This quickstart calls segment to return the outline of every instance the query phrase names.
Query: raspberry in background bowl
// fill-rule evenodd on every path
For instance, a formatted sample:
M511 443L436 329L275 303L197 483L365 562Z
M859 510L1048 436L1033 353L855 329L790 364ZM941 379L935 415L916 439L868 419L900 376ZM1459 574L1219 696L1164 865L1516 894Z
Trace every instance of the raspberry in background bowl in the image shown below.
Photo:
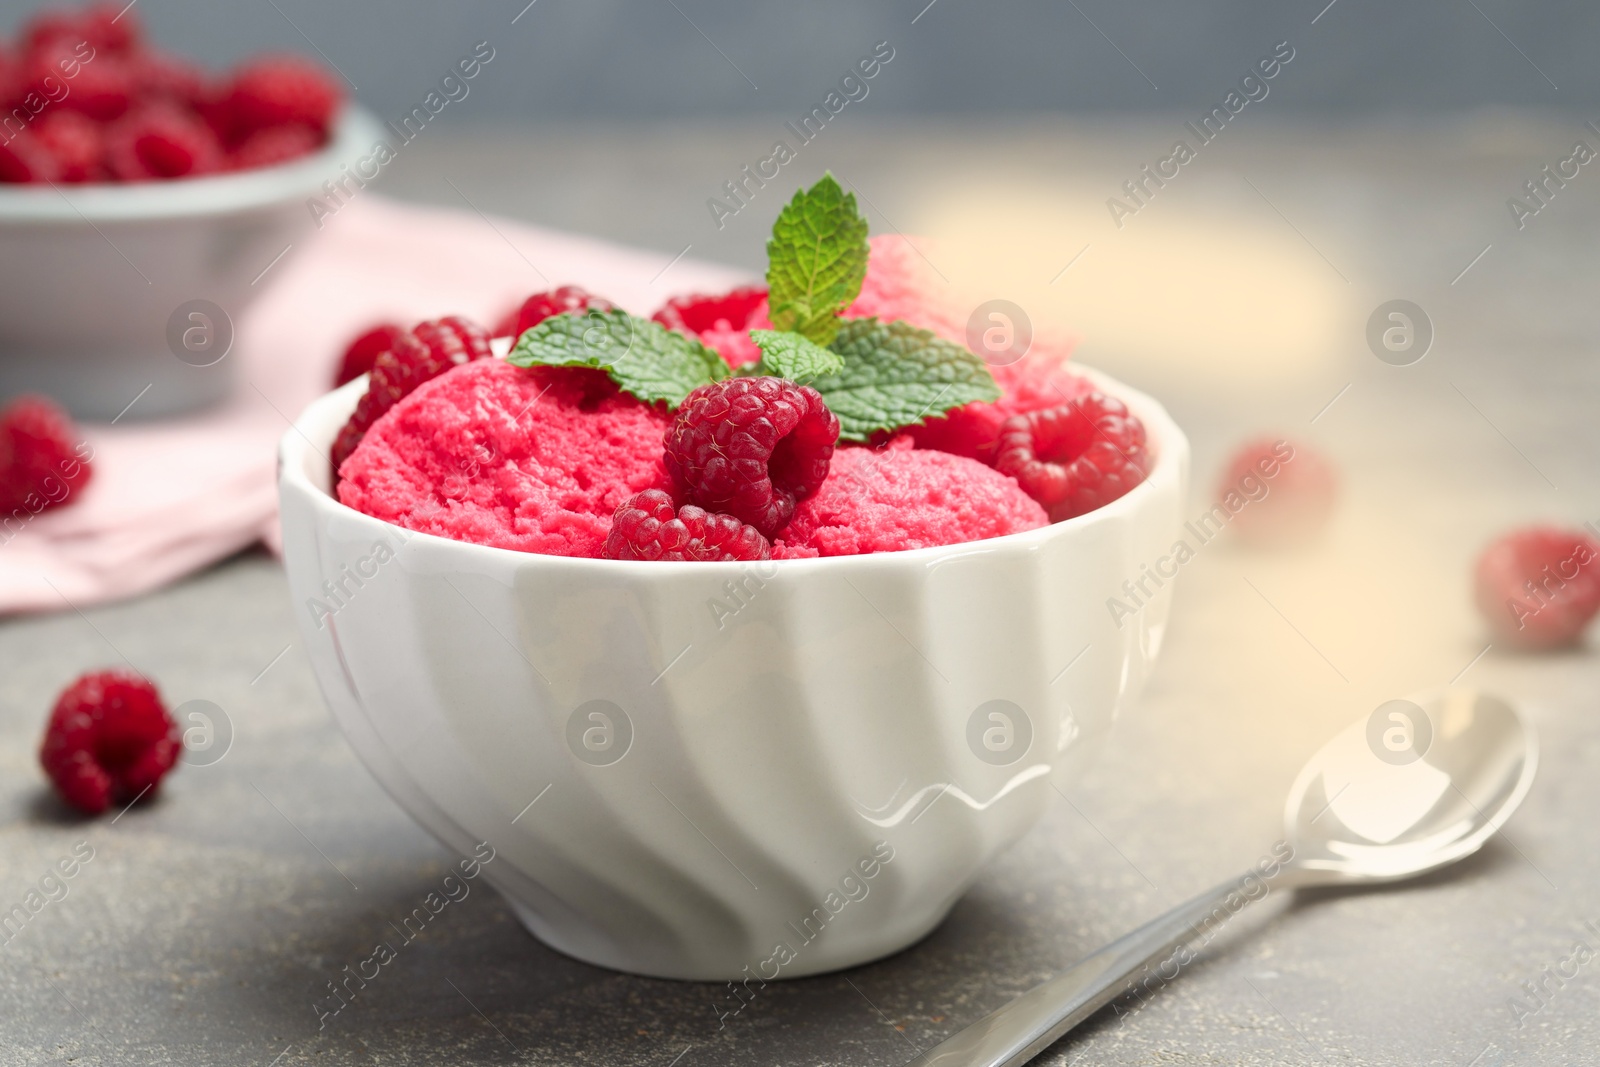
M226 357L234 325L263 286L252 285L270 266L275 271L316 232L307 200L371 152L383 128L352 104L296 112L294 103L305 95L282 76L295 61L274 60L280 75L252 88L248 68L237 79L209 82L190 65L139 43L135 13L95 8L84 14L40 16L25 32L26 49L1 93L12 136L0 155L0 399L29 391L51 395L78 417L112 419L138 397L129 420L184 412L222 399L232 388L231 360ZM242 88L247 102L222 100Z
M451 849L491 842L498 860L484 872L531 931L558 950L599 965L655 976L711 980L793 977L856 965L900 950L929 932L995 856L1032 826L1053 798L1049 778L1071 782L1148 675L1161 641L1171 592L1163 590L1134 617L1114 618L1106 603L1144 563L1167 552L1180 530L1189 450L1183 435L1154 400L1086 371L1144 422L1156 460L1148 479L1092 513L1018 534L911 551L747 563L623 561L520 552L415 533L344 506L329 492L328 451L365 387L359 379L313 403L281 442L280 496L285 558L297 618L321 689L353 748L405 810Z

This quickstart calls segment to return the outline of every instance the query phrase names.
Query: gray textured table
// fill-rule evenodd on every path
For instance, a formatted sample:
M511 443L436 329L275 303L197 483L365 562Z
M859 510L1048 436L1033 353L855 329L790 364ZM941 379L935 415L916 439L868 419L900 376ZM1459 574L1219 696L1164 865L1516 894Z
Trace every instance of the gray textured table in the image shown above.
M1181 121L1083 127L986 124L831 128L794 171L796 183L829 165L869 199L875 229L921 224L933 184L982 186L975 210L1005 220L1058 201L1101 228L1040 250L1061 265L1092 244L1060 285L1128 285L1138 317L1182 331L1194 308L1147 250L1199 228L1199 259L1257 263L1207 306L1237 329L1268 321L1304 366L1210 373L1227 354L1196 319L1194 356L1125 355L1141 342L1102 315L1084 339L1084 357L1161 396L1194 438L1197 509L1226 449L1248 433L1275 428L1325 449L1345 473L1343 509L1327 540L1310 550L1264 555L1217 543L1184 568L1163 662L1142 701L1121 720L1099 763L980 881L935 934L905 953L859 971L775 985L719 1030L716 987L633 978L576 963L536 944L487 890L454 906L322 1032L313 1005L327 983L438 883L450 859L396 809L355 760L326 714L296 640L281 571L267 556L249 553L159 593L117 606L0 622L0 904L16 902L81 841L94 857L0 954L0 1063L898 1064L1122 931L1255 860L1278 835L1281 800L1299 764L1332 732L1389 697L1461 678L1529 700L1545 746L1540 780L1509 830L1461 867L1388 892L1277 894L1246 910L1181 978L1144 1003L1126 1001L1050 1051L1052 1063L1570 1063L1591 1061L1600 1038L1600 978L1592 961L1533 1001L1520 984L1565 961L1599 918L1600 669L1589 651L1524 657L1485 647L1465 576L1482 541L1516 521L1600 519L1595 339L1600 180L1582 172L1518 232L1505 200L1587 133L1578 119L1514 116L1356 128L1240 123L1117 231L1102 203L1177 137ZM703 200L771 140L769 123L716 128L429 132L394 170L391 194L459 204L447 177L479 208L641 244L755 267L777 199L758 200L722 233L710 227ZM174 701L207 698L228 711L237 739L221 763L178 771L158 802L84 824L47 795L33 757L48 702L71 675L125 658L155 676ZM1421 302L1438 330L1432 352L1411 368L1380 364L1362 337L1368 312L1393 296ZM1260 251L1295 259L1311 303L1282 326L1283 294L1261 290Z

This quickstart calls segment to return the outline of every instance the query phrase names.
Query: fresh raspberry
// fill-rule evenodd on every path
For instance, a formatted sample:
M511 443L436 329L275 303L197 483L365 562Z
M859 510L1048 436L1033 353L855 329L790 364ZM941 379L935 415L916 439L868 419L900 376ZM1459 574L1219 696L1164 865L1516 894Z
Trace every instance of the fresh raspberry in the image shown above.
M82 21L76 13L46 10L35 15L24 25L19 34L19 49L25 55L35 54L62 41L80 42L88 38Z
M69 90L57 106L84 114L99 121L111 121L120 118L129 111L135 100L137 84L134 68L124 59L109 53L99 53L92 61L82 62L71 55L70 51L61 53L41 53L41 60L47 65L39 68L35 76L37 82L47 74L65 82ZM78 73L69 79L63 75L63 63L76 63Z
M1149 464L1144 426L1120 401L1101 393L1089 393L1064 405L1011 417L1002 424L997 446L995 466L1000 472L1012 475L1029 495L1045 507L1052 523L1083 514L1119 498L1144 479Z
M392 346L375 357L366 394L362 396L352 416L336 437L331 456L336 481L338 469L354 450L369 427L399 400L427 381L458 365L492 356L489 335L482 327L461 317L452 316L435 321L424 322L398 336Z
M269 127L294 123L303 124L325 135L343 98L337 83L317 64L296 55L279 55L259 58L238 70L233 80L228 98L233 121L241 135Z
M223 152L212 130L194 114L170 105L153 104L130 113L106 132L106 156L109 169L119 180L130 181L202 176L220 171L224 162Z
M578 286L568 285L549 291L536 293L528 297L515 313L515 319L503 333L498 327L495 335L519 338L522 333L554 315L580 312L592 309L603 312L616 310L610 301L590 293ZM507 326L506 320L502 320L496 327Z
M493 338L517 338L516 328L520 310L520 305L507 310L495 319L490 331Z
M651 317L656 323L695 337L719 352L733 368L760 361L761 352L749 334L750 329L771 325L767 320L767 288L749 285L716 296L693 294L672 298Z
M126 113L135 98L138 86L134 67L129 59L86 41L82 31L44 38L27 51L20 74L23 92L35 92L53 108L79 112L100 121L114 120Z
M993 365L989 369L1002 395L996 402L974 401L906 429L919 448L945 451L993 464L1001 426L1008 418L1060 405L1097 389L1090 380L1072 372L1066 360L1044 353L1034 353L1014 363Z
M202 83L198 96L191 105L192 109L208 127L219 142L227 149L237 148L244 136L236 129L231 102L231 82L224 77L209 79Z
M137 17L129 5L96 4L82 12L45 11L33 17L22 30L20 37L23 52L36 53L65 40L75 45L85 40L98 52L127 53L139 45L143 34Z
M315 151L322 143L322 137L309 127L297 124L289 124L260 130L248 136L229 157L228 168L234 170L245 170L284 164L303 157Z
M1327 526L1337 502L1337 478L1331 463L1312 449L1280 439L1263 438L1247 443L1234 453L1219 482L1216 499L1232 517L1229 524L1236 536L1248 543L1264 546L1286 546L1311 540Z
M61 178L61 167L52 151L36 134L31 128L25 128L7 141L0 139L0 182L11 183L52 182Z
M344 353L334 383L336 388L372 370L374 362L381 353L392 348L407 331L397 324L384 323L373 327L352 340Z
M41 115L35 125L38 138L56 160L59 181L70 183L98 181L104 178L104 142L101 125L81 113L51 109Z
M1497 642L1520 648L1548 648L1574 644L1600 608L1600 542L1585 532L1551 527L1530 527L1511 532L1492 542L1478 560L1475 578L1475 601Z
M142 97L146 99L164 98L192 107L199 107L208 99L212 91L207 83L207 76L200 68L183 59L157 51L143 51L132 57L135 82Z
M815 493L826 477L840 429L839 421L815 389L776 377L736 377L698 387L684 400L666 437L665 466L688 498L705 509L730 514L772 538L789 522L797 502Z
M175 763L182 747L179 731L153 684L131 671L113 670L84 674L60 694L50 717L40 753L41 764L61 797L72 806L88 814L102 813L114 802L127 803L153 790Z
M758 530L730 515L710 513L692 504L676 509L670 496L662 489L644 490L626 500L617 510L603 549L605 558L624 560L679 561L750 561L771 559L771 545Z
M0 412L0 515L9 518L22 509L35 513L69 502L91 480L88 445L78 446L79 434L68 416L48 398L23 395Z
M87 39L98 48L120 54L134 51L142 44L143 30L131 4L94 4L82 14L82 26Z

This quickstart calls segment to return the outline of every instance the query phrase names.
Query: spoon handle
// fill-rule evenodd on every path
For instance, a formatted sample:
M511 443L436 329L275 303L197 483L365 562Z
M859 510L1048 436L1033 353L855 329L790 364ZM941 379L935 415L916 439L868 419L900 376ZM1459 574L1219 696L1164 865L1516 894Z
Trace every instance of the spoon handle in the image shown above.
M1037 986L913 1060L906 1067L1014 1067L1027 1062L1128 989L1127 980L1148 965L1165 957L1172 949L1201 935L1205 921L1226 922L1239 908L1226 906L1230 895L1241 894L1241 879L1236 878L1207 891L1101 948L1072 967ZM1176 969L1162 979L1176 977Z

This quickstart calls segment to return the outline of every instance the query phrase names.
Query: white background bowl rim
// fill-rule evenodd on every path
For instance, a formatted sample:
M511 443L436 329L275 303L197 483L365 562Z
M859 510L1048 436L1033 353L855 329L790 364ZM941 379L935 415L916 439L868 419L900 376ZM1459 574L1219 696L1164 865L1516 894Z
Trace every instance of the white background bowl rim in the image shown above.
M340 174L341 165L351 163L370 151L379 139L393 140L371 113L353 102L345 104L327 144L314 153L289 163L210 177L130 183L101 182L64 185L0 184L0 223L39 224L117 221L154 221L225 214L256 208L319 192L324 182Z
M1048 539L1066 536L1098 523L1114 522L1138 508L1145 497L1158 491L1157 483L1178 477L1189 447L1185 435L1158 401L1084 364L1072 363L1071 370L1091 379L1100 389L1123 401L1144 424L1156 456L1156 465L1139 485L1109 504L1088 513L1031 530L972 541L898 551L764 561L628 561L554 555L491 546L414 531L350 508L309 478L307 460L328 464L327 449L365 388L365 375L312 401L282 438L280 446L280 481L293 485L324 509L329 508L385 531L399 531L408 545L415 538L426 539L423 544L489 554L479 557L487 564L601 569L595 573L665 576L715 568L731 573L755 566L776 567L793 577L820 568L879 565L890 559L910 566L936 564L971 552L1030 551Z

